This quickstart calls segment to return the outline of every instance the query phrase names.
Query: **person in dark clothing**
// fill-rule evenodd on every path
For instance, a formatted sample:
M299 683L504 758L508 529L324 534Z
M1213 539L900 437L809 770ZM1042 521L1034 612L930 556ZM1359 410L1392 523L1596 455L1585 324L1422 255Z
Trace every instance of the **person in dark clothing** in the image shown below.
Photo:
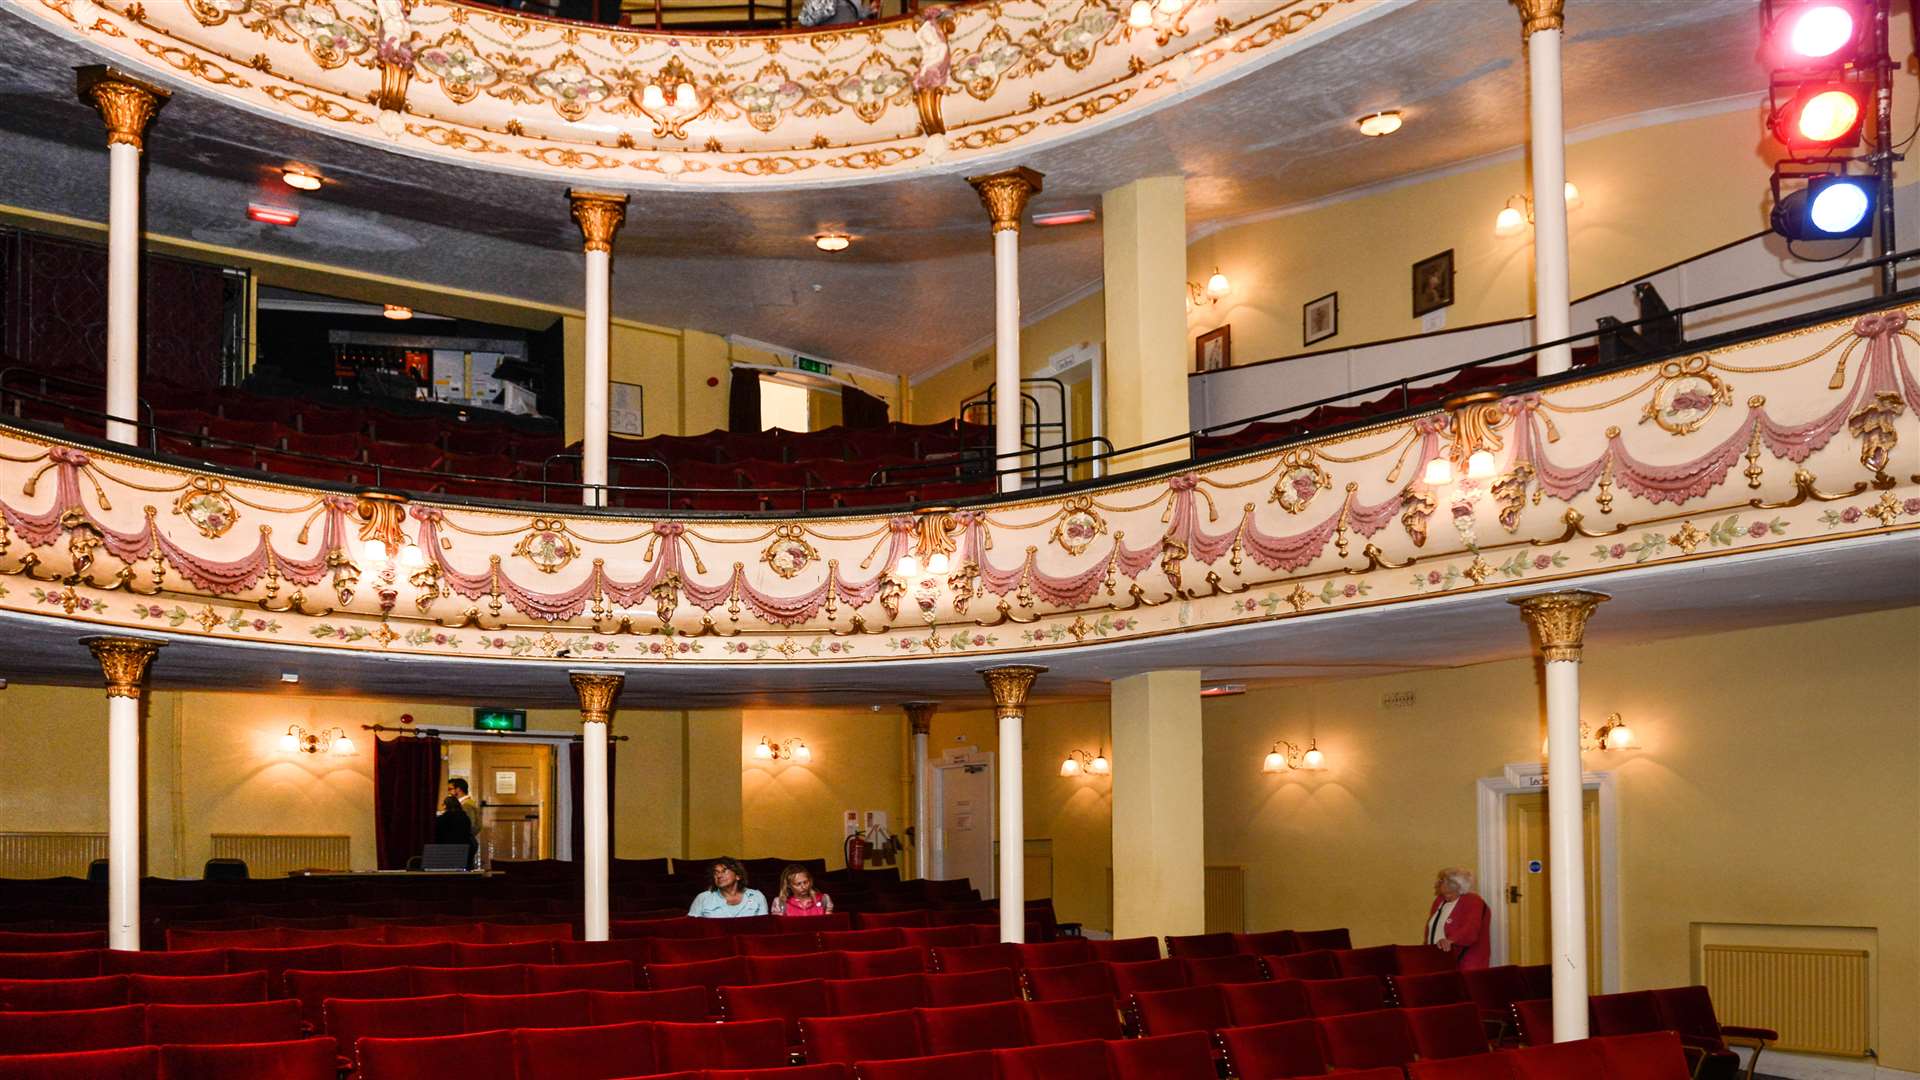
M458 798L450 794L443 800L442 811L436 817L433 836L434 844L461 844L468 850L467 865L471 867L476 846L471 821Z

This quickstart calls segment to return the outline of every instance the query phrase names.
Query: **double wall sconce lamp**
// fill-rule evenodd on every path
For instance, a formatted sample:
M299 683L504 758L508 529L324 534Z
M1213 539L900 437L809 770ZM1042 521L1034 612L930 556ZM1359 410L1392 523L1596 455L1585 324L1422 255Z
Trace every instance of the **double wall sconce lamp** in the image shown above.
M1297 745L1286 740L1276 740L1263 761L1263 773L1281 773L1291 771L1323 771L1326 766L1324 753L1317 749L1317 744L1312 740L1304 750Z
M1103 748L1098 754L1091 754L1083 750L1071 750L1060 766L1060 776L1067 777L1082 775L1103 776L1111 774L1111 763Z
M1583 720L1580 726L1580 745L1582 753L1617 751L1636 749L1634 731L1624 721L1619 711L1609 714L1597 731L1591 730ZM1548 752L1548 741L1543 738L1542 749L1543 758Z
M1517 195L1509 198L1496 216L1494 231L1496 236L1506 237L1519 234L1533 223L1534 215L1531 197L1524 195ZM1583 202L1583 197L1575 184L1568 180L1564 186L1564 198L1569 212L1579 209Z
M767 736L763 736L759 743L753 748L753 756L756 760L769 761L790 761L803 764L811 762L811 751L802 739L794 738L775 743Z
M298 724L290 725L280 740L280 750L285 753L330 754L337 756L353 756L358 750L350 737L339 727L311 734Z

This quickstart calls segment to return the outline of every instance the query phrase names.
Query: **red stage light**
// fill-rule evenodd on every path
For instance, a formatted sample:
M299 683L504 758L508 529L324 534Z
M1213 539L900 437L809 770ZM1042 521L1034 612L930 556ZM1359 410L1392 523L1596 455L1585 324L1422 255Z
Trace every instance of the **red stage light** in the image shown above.
M275 207L257 203L250 203L247 210L247 217L252 220L278 226L291 227L297 224L300 215L297 210Z
M1775 112L1772 126L1776 138L1796 153L1859 145L1862 123L1866 115L1865 87L1836 83L1816 83L1800 87L1789 100Z

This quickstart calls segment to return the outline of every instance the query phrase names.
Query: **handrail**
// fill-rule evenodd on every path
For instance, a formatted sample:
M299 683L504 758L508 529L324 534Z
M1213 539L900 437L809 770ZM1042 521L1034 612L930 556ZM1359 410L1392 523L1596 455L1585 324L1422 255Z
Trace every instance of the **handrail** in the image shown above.
M16 372L34 377L41 382L43 391L48 380L87 391L99 391L103 388L98 384L90 383L68 376L51 373L24 365L15 364L0 370L0 402L4 401L7 390L7 378ZM154 409L146 397L136 397L137 408L148 417L144 426L151 428L153 424ZM70 403L26 392L15 391L17 396L70 406ZM138 420L123 422L132 422L136 427L142 426ZM153 443L150 448L157 449L157 443Z

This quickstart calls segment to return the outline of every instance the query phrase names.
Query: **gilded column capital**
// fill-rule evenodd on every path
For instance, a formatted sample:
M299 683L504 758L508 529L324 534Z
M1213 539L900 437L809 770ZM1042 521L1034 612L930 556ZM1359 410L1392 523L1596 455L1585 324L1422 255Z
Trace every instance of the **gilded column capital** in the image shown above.
M585 252L610 252L613 239L624 222L629 196L622 194L569 189L568 194L571 206L571 215L582 231Z
M1511 0L1519 10L1523 21L1523 41L1539 30L1563 30L1563 0Z
M1009 665L985 669L979 671L994 699L996 717L1023 716L1028 693L1036 677L1048 669L1044 667L1025 665Z
M1030 196L1042 190L1043 175L1027 167L1016 167L1008 170L966 178L967 182L974 187L991 218L993 232L1018 231Z
M937 708L937 703L929 701L904 702L902 706L910 723L911 733L915 735L930 735L931 719Z
M604 673L575 671L568 674L578 697L583 724L596 723L610 726L614 704L624 684L624 675L616 673Z
M1511 600L1531 628L1547 661L1580 662L1583 643L1584 629L1588 619L1600 603L1611 598L1606 594L1580 590L1566 590Z
M102 667L108 698L119 697L138 699L141 695L142 685L152 660L164 642L147 638L98 636L82 639Z
M125 144L141 151L146 130L153 117L170 97L170 91L103 65L89 65L76 68L76 93L81 102L91 106L99 112L108 130L108 145Z

